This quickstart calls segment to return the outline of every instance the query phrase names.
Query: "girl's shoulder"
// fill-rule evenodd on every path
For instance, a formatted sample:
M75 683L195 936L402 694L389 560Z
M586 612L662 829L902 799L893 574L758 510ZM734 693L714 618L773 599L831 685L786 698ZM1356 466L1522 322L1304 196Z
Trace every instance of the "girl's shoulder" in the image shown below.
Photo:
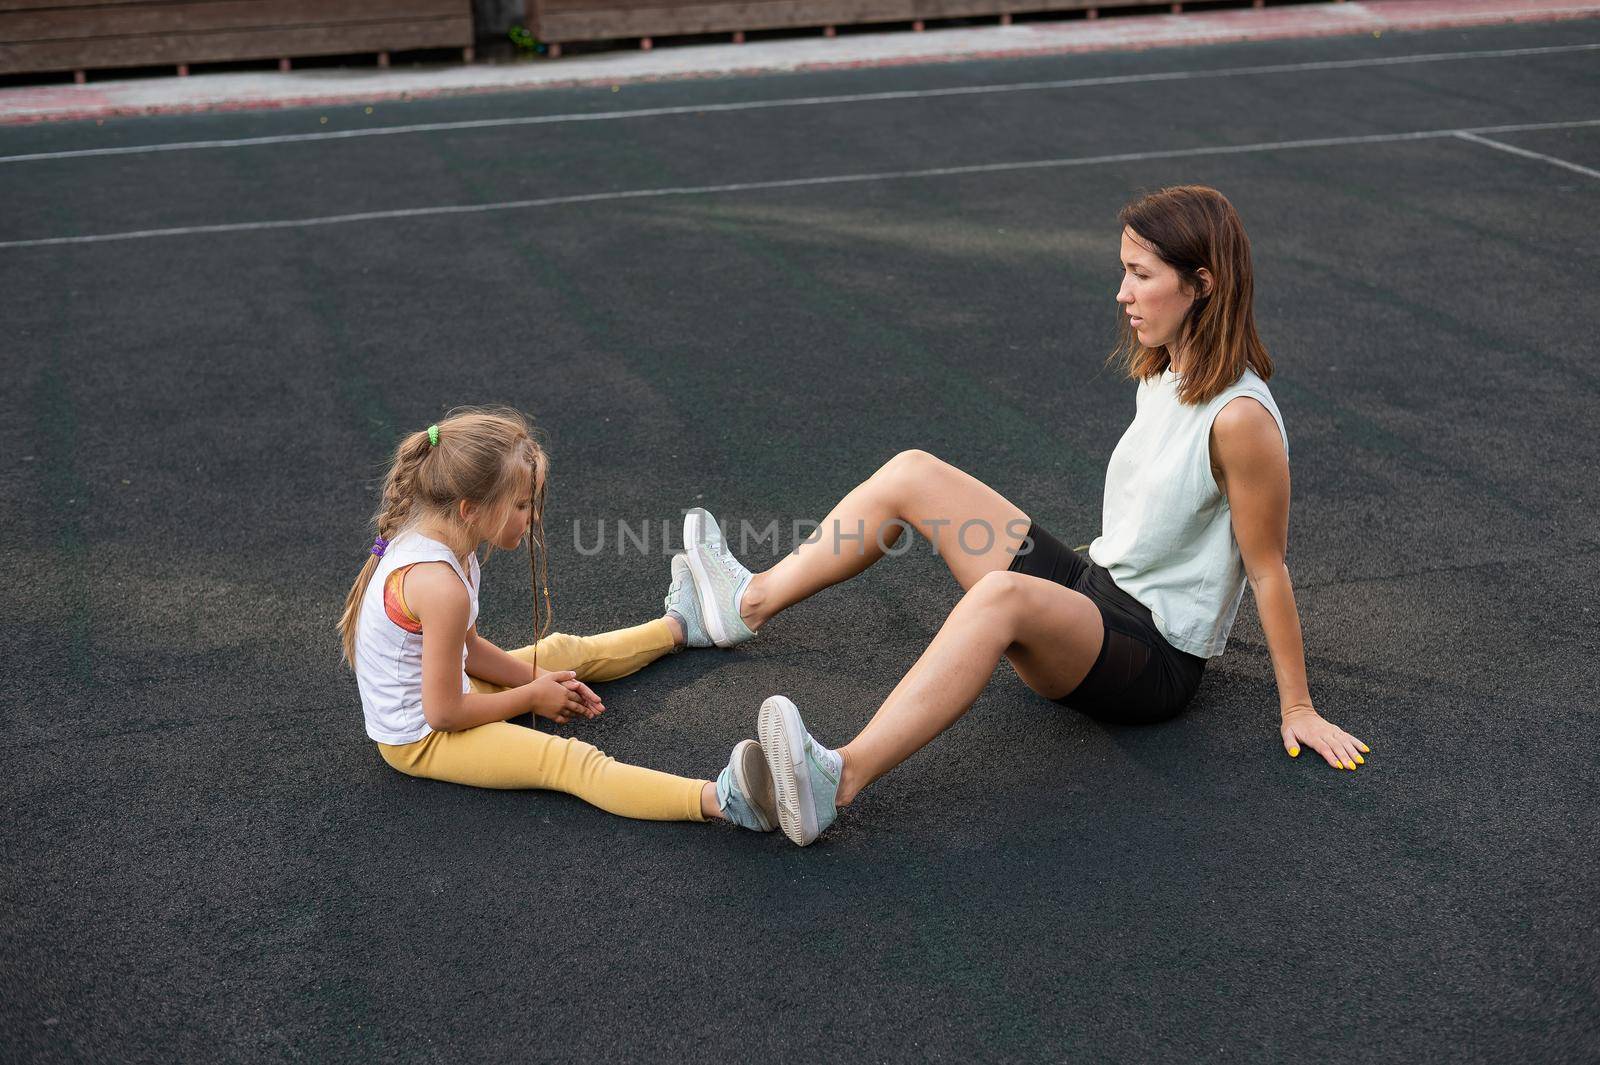
M403 597L406 604L424 627L450 624L459 615L463 629L471 607L471 598L467 588L448 561L417 561L406 567L403 577Z

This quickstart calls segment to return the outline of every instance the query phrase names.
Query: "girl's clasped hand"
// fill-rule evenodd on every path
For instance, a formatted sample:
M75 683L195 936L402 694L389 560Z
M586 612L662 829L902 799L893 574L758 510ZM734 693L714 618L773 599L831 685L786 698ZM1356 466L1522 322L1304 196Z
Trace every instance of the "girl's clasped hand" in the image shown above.
M576 718L591 719L599 716L605 709L603 702L586 684L578 680L574 671L548 671L540 669L540 676L527 686L531 708L534 714L558 724L564 724Z

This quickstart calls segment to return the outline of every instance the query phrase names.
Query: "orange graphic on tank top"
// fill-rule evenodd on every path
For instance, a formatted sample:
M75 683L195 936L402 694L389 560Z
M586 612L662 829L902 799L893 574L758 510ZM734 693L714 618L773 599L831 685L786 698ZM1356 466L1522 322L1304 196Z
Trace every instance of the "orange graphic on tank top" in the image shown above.
M408 608L403 595L403 579L410 566L405 566L392 572L385 581L383 595L384 609L389 620L408 633L419 634L423 631L421 622Z

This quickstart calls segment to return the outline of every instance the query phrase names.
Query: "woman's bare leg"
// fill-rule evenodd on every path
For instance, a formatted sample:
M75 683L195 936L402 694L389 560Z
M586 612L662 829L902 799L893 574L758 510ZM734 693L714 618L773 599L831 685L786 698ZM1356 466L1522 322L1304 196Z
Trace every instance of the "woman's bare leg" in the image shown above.
M740 617L754 630L779 612L829 586L855 576L880 559L910 527L934 544L962 588L971 589L985 574L1008 569L1030 526L1027 514L979 480L923 451L902 451L842 499L824 519L816 539L800 546L771 568L753 576L740 601Z
M965 714L987 684L1002 656L1009 658L1028 687L1048 698L1060 698L1075 689L1092 669L1104 638L1104 626L1097 606L1082 594L1041 578L1007 572L997 572L981 577L955 607L933 641L859 734L840 750L844 762L835 804L845 806L867 785L905 760Z

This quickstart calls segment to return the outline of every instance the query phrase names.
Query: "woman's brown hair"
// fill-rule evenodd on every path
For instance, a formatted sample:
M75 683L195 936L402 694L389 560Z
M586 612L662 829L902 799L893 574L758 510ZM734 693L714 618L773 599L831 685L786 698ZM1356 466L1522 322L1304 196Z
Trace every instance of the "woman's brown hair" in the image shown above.
M453 523L458 522L457 505L462 500L502 517L504 509L523 493L531 494L533 511L529 537L530 567L534 591L534 640L545 636L551 612L542 514L550 460L529 422L521 413L507 408L459 408L437 423L437 445L426 430L415 432L400 441L385 479L380 503L373 519L377 535L390 542L426 516ZM354 667L357 622L365 593L378 563L378 556L370 554L349 593L337 628L341 635L344 661Z
M1182 283L1197 295L1179 328L1178 339L1186 356L1177 394L1183 403L1206 403L1235 382L1247 366L1266 381L1272 376L1274 366L1256 330L1253 315L1253 277L1249 239L1234 208L1220 192L1204 185L1172 186L1144 196L1122 208L1117 217L1135 238L1179 274ZM1141 344L1127 317L1122 315L1120 344L1107 361L1121 361L1130 379L1146 380L1167 370L1173 361L1166 345L1148 348ZM1202 267L1211 274L1212 286L1208 296L1198 272Z

